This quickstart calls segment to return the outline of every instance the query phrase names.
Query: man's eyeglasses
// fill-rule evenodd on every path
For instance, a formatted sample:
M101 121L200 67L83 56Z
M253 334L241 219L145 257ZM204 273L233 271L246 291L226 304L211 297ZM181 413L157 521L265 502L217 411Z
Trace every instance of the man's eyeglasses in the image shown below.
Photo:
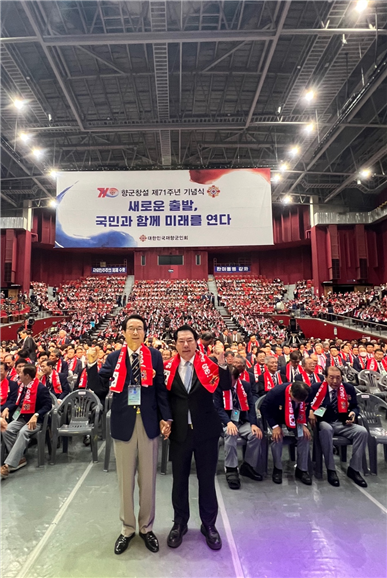
M127 327L127 329L126 330L131 333L139 332L143 332L144 330L144 328L140 327Z

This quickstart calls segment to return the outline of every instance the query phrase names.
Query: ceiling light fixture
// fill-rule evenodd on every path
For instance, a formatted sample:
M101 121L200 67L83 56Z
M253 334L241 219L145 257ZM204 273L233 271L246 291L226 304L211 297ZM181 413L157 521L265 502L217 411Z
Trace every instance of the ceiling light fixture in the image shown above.
M288 168L287 164L286 163L282 163L279 168L280 172L282 172L282 173L286 171Z
M43 153L41 149L34 148L36 149L33 149L32 153L35 157L35 158L39 159L43 154Z
M314 130L314 123L313 122L309 123L309 124L305 126L305 131L309 134L311 134Z
M315 96L315 92L311 89L307 91L305 95L305 100L308 102L310 102L314 100Z
M57 207L57 203L55 199L53 199L49 202L49 206L53 208L56 208Z
M356 7L356 11L359 13L362 13L368 6L368 0L358 0Z
M21 110L25 105L25 101L17 98L13 101L13 105L19 110Z
M360 171L360 177L364 179L366 179L370 177L371 175L371 170L369 168L365 168Z
M49 173L49 176L55 179L58 177L59 173L56 169L52 169Z
M278 184L281 180L281 176L278 174L274 174L271 179L274 184Z
M300 152L300 147L298 146L294 146L290 149L289 154L293 157L297 156Z
M21 140L25 143L26 143L31 139L31 135L24 133L22 133L18 136L20 136L20 140Z
M283 204L290 204L292 201L292 197L289 195L285 195L283 198Z

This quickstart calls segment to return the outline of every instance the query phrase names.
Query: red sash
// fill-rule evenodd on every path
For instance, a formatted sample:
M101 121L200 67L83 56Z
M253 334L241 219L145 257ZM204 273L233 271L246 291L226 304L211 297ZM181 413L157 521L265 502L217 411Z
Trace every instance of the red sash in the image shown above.
M110 388L111 391L119 393L123 391L124 384L126 379L127 372L126 363L127 349L128 347L126 342L121 349L113 375L113 379ZM140 362L141 384L144 387L153 386L153 371L151 353L148 347L141 343L139 360Z
M290 384L286 387L285 394L285 423L288 428L295 428L296 424L290 391L292 384ZM299 405L299 411L297 419L298 424L306 425L306 416L305 403L301 402Z
M272 374L267 370L265 370L263 374L264 377L265 391L268 391L274 388L275 386L272 376ZM278 372L277 376L278 380L278 384L282 384L282 380L280 375Z
M200 382L210 393L214 393L219 382L219 367L201 352L196 352L194 360L194 368ZM180 362L180 355L177 355L164 363L164 372L166 383L167 390L171 390L173 380Z
M249 374L246 369L240 376L240 380L241 379L248 382L249 384L250 382L250 378Z
M27 386L27 390L23 402L21 410L21 414L30 414L35 412L37 393L39 382L38 378L36 378ZM19 387L18 396L16 403L18 406L24 387L22 383Z
M75 369L77 364L77 357L75 356L69 361L68 362L68 367L70 371L74 372Z
M343 361L339 354L336 358L334 358L331 354L330 357L330 365L333 366L337 367L333 359L338 359L339 363L338 365L343 365Z
M367 363L367 370L371 370L374 371L379 372L379 368L378 363L375 359L376 358L371 358L373 359L369 359ZM385 371L387 371L387 360L383 358L380 363L381 363Z
M366 358L362 358L359 354L358 358L357 358L362 369L366 369L366 364L364 360L364 359L368 359ZM368 361L367 362L368 364Z
M62 372L63 364L61 359L59 359L56 365L56 370L59 374L60 373Z
M246 365L247 368L251 368L252 366L252 365L249 360L245 359Z
M5 403L6 401L8 396L9 388L9 381L6 377L5 379L1 381L0 387L1 391L0 396L0 405L6 404Z
M314 411L318 409L324 400L328 390L328 385L325 380L321 385L311 405L312 410ZM338 391L338 413L347 413L348 409L348 401L346 392L343 384L340 384Z
M260 364L256 363L253 368L254 372L255 381L257 382L258 380L259 375L263 374L262 373L260 366Z
M82 388L82 389L86 388L87 384L87 372L85 367L82 372L80 378L78 386L78 388Z
M8 371L7 378L12 381L13 381L18 379L18 375L16 370L14 366L9 372Z
M309 386L311 386L310 378L309 377L305 370L300 366L299 368L299 372L301 375L303 379L303 382L307 384Z
M288 382L292 381L291 378L291 371L293 368L295 373L296 373L297 369L300 374L301 372L301 366L299 363L298 368L294 368L289 362L286 366L286 374L287 380Z
M237 395L240 405L242 411L249 411L249 406L247 400L247 395L242 384L241 379L237 379L236 390ZM233 410L232 391L233 390L223 391L223 398L224 406L225 410Z
M206 355L211 352L211 347L209 346L207 346L207 352L205 347L202 343L200 339L199 339L197 343L197 344L199 351L205 355Z
M61 394L62 392L62 388L58 372L55 370L53 370L50 377L51 377L53 387L56 394ZM45 385L46 385L46 376L45 374L42 378L41 382Z
M253 342L249 341L247 345L247 353L251 353L253 347L258 345L257 341Z
M344 362L349 362L347 363L353 364L354 358L351 352L347 354L345 353L341 353L339 354Z

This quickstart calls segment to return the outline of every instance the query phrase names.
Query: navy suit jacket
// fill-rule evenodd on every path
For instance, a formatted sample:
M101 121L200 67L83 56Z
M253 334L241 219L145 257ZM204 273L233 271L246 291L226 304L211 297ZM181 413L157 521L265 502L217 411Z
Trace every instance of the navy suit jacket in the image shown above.
M327 389L327 393L320 407L324 407L327 408L323 417L317 417L318 421L324 421L330 423L337 421L345 422L349 412L354 411L355 415L358 416L359 412L356 395L356 391L353 385L347 383L343 383L348 399L348 413L338 413L334 412L330 399L329 386ZM321 384L314 384L311 388L310 394L308 402L311 403L318 391Z
M1 412L5 409L14 406L16 403L18 392L18 384L14 381L8 380L9 382L7 399L3 405L1 405Z
M159 419L168 420L172 418L171 412L168 401L168 393L164 383L163 362L159 351L150 347L153 368L156 373L153 379L153 385L148 387L141 387L141 415L144 427L148 437L152 440L160 434ZM113 393L113 397L111 409L111 434L114 439L122 441L129 441L132 436L136 420L136 407L128 405L128 386L131 382L132 372L128 354L126 360L127 374L122 393ZM98 373L97 363L87 369L88 378L87 387L95 392L100 399L104 400L109 391L110 383L121 351L117 350L109 354L104 364Z
M263 416L271 428L276 425L281 426L285 424L285 393L286 387L290 384L279 384L269 391L266 394L261 406L261 411ZM295 418L297 418L297 414L295 410ZM306 411L306 415L308 415L308 408Z
M247 396L247 400L249 407L249 411L241 411L240 416L240 422L243 423L247 421L252 425L258 425L255 408L255 405L251 386L249 382L242 380L242 384ZM223 397L223 391L218 387L214 394L214 404L217 411L222 422L225 427L230 420L231 414L231 410L225 410L224 406Z
M362 367L358 358L355 358L354 360L353 367L355 370L359 372L366 368L368 359L366 358L365 357L364 364L365 362L365 366L364 368Z
M52 400L48 388L39 381L37 392L36 403L35 408L35 412L30 414L21 414L21 415L27 423L35 413L39 413L38 423L42 423L44 418L45 414L51 410L52 406ZM9 407L10 418L14 412L18 406L17 406L15 400L15 404ZM21 407L22 403L20 401L19 406Z
M67 380L68 372L68 363L63 359L61 359L62 363L62 371L58 374L61 376L65 377Z
M62 393L58 394L55 391L52 382L52 377L49 377L50 381L50 385L47 389L54 395L59 399L62 400L70 393L70 387L68 383L67 378L63 373L58 373L58 374L62 388Z
M318 382L321 384L324 380L325 379L323 375L322 374L318 374L317 379L315 374L312 374L312 376L310 376L311 386ZM303 377L301 374L297 374L295 378L295 381L303 381Z

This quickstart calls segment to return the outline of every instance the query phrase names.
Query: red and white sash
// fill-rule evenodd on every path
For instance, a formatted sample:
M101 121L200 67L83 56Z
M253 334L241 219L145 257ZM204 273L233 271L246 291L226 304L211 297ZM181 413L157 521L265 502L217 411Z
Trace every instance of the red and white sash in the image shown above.
M74 372L75 369L77 364L77 360L78 360L76 356L75 356L70 360L68 362L68 367L70 371Z
M348 354L342 352L339 354L343 361L348 363L353 364L354 358L352 353L348 353Z
M9 381L6 377L5 379L1 381L0 386L0 405L1 405L5 404L8 396L9 390Z
M85 367L82 372L79 381L78 388L82 388L82 389L86 388L87 384L87 372Z
M330 365L333 366L337 367L334 360L337 359L338 359L338 365L341 366L343 365L343 361L340 355L338 355L335 359L331 354L330 357Z
M250 379L249 374L246 369L241 375L240 373L240 379L241 379L248 382L249 383L250 383Z
M59 359L56 365L56 368L55 368L58 373L61 373L62 372L63 364L62 359Z
M206 355L207 353L203 344L202 343L201 339L200 338L197 342L197 346L199 350L202 354Z
M251 368L252 367L252 363L249 363L251 362L247 359L245 359L246 365L247 368Z
M312 402L311 407L313 411L317 410L321 405L325 398L328 390L328 384L325 380L321 385L313 401ZM337 398L338 404L338 413L346 413L348 410L348 400L346 391L343 384L341 384L338 389L338 394Z
M359 355L357 358L360 365L362 369L366 369L366 366L368 362L364 360L368 360L367 359L365 356L363 359L363 357Z
M58 372L54 369L51 374L51 379L54 390L56 394L61 394L62 392L62 388ZM41 382L45 385L47 380L45 374L42 378Z
M196 352L193 365L197 376L200 382L210 393L214 393L219 382L219 370L218 365L213 362L205 355L201 352ZM170 390L177 370L180 363L180 355L176 355L173 359L167 360L164 364L164 372L167 390Z
M274 388L275 386L272 376L272 374L267 370L265 370L263 374L264 378L265 391L268 391ZM278 384L282 384L283 383L281 378L280 373L277 373Z
M258 380L259 375L263 374L261 369L260 364L256 363L253 368L255 381L257 382Z
M294 368L289 362L286 366L286 374L287 380L288 382L292 381L291 376L291 371L294 370L294 374L295 376L297 372L300 373L301 373L301 365L299 364L297 368Z
M9 372L8 371L7 378L12 381L13 381L18 379L18 375L16 370L14 366Z
M298 424L306 425L306 416L305 403L303 402L299 403L299 411L296 423L294 412L291 395L290 394L290 388L293 386L290 383L285 390L285 423L288 428L295 428L297 423Z
M23 402L21 410L21 414L28 414L35 413L37 393L39 381L37 377L27 386L27 390ZM16 403L18 405L24 388L23 384L20 384L18 392L18 397Z
M113 379L110 388L111 391L119 393L123 391L124 384L126 379L127 371L126 363L127 351L127 344L125 343L121 349L113 375ZM141 384L144 387L153 386L153 377L154 373L152 363L152 359L150 349L143 344L141 344L139 362L140 362Z
M376 358L371 358L373 359L369 359L367 363L367 370L371 370L374 371L379 372L379 368L378 363L375 359ZM384 357L379 363L381 363L385 371L387 372L387 361Z
M236 391L240 406L242 411L248 411L249 407L247 399L247 396L240 378L239 380L238 378L236 386ZM226 410L233 410L232 390L228 390L223 392L223 396L224 408Z

